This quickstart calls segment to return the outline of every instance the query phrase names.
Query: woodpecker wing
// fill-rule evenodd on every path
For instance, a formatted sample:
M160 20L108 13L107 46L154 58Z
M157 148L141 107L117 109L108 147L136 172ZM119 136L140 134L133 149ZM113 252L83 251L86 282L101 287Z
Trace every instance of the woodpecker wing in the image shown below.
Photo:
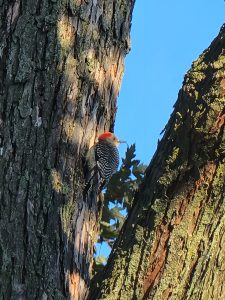
M107 183L113 174L117 171L119 164L119 152L116 146L113 144L103 140L97 144L96 145L96 159L99 171L102 178L106 180Z

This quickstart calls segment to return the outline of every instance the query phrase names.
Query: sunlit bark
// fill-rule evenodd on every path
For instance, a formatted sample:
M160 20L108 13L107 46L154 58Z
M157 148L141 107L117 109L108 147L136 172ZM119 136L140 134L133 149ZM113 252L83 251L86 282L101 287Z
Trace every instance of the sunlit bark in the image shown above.
M191 300L195 299L220 300L225 299L225 253L224 249L225 237L225 133L224 129L225 117L225 27L223 27L218 36L209 47L193 64L190 70L186 75L172 114L156 152L147 170L145 179L136 196L134 205L111 254L98 288L91 294L90 299L119 299L152 299L156 300L177 299ZM162 78L158 78L163 86L163 73Z
M98 219L96 199L83 200L83 157L86 151L94 142L96 135L106 130L113 129L117 99L124 67L124 58L129 49L129 37L133 0L94 0L90 1L38 0L1 0L0 5L0 201L0 299L84 299L89 283L92 264L93 247L96 237Z

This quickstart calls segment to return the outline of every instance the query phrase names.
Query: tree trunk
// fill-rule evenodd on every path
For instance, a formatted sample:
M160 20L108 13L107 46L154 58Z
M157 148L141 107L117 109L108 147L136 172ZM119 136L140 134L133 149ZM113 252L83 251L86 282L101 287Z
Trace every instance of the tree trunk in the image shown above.
M179 93L175 108L165 129L165 133L149 166L143 183L135 197L135 203L124 225L121 233L112 251L99 288L88 299L116 300L147 299L161 300L172 299L177 300L183 299L187 300L199 299L212 300L225 299L225 253L224 249L225 237L225 133L224 129L225 115L225 29L223 26L218 36L204 53L194 62L190 71L186 74L183 86Z
M94 0L90 1L36 0L0 0L0 7L0 229L0 299L84 299L89 285L93 251L93 245L96 239L98 216L96 198L83 200L84 175L83 158L88 148L94 143L96 135L106 130L113 129L116 107L116 101L120 86L124 67L124 58L129 49L129 37L132 11L135 0Z

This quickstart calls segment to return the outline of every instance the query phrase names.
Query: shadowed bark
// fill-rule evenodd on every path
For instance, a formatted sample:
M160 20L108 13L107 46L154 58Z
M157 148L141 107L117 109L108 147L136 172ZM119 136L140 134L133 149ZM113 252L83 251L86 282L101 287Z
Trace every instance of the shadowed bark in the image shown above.
M214 300L225 299L225 253L224 249L225 233L225 133L224 129L225 117L225 27L222 27L218 36L209 47L193 64L191 69L186 75L171 117L165 128L164 135L149 166L143 183L135 197L135 203L123 227L120 235L114 246L98 288L90 295L89 299L119 300L144 299L164 300L169 299L201 299Z
M96 238L98 218L96 198L84 200L82 195L84 183L83 158L88 148L93 145L96 135L106 130L113 129L117 99L124 67L124 58L130 47L129 38L133 0L95 0L89 1L73 0L1 0L0 5L0 299L84 299L89 284L92 265L93 245Z

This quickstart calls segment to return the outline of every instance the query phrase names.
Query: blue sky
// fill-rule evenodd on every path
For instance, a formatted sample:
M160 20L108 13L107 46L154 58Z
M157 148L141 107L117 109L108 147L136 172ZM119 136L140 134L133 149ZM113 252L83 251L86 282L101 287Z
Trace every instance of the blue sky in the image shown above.
M172 107L175 102L185 74L191 66L191 63L208 47L211 42L217 35L221 26L225 21L225 4L224 0L192 0L186 1L174 0L170 1L164 0L160 1L154 0L136 0L133 16L131 38L132 49L126 58L125 65L125 72L118 102L118 109L115 127L115 132L119 138L126 140L129 144L136 143L137 154L137 158L147 165L155 151L158 139L162 130L167 122L172 111ZM122 157L126 149L126 145L121 145L120 149Z
M156 149L157 142L160 137L160 133L165 126L171 113L185 74L191 66L192 62L206 49L217 35L221 26L225 21L225 2L222 0L192 0L186 1L174 0L170 1L166 0L159 1L155 0L136 0L133 16L131 37L132 51L127 55L125 63L125 72L118 102L118 109L115 127L115 133L121 139L126 140L129 144L136 143L136 150L137 158L146 164L149 164L150 160ZM97 255L103 254L107 256L111 249L104 243L97 246ZM123 158L126 148L123 143L120 147L120 153Z

